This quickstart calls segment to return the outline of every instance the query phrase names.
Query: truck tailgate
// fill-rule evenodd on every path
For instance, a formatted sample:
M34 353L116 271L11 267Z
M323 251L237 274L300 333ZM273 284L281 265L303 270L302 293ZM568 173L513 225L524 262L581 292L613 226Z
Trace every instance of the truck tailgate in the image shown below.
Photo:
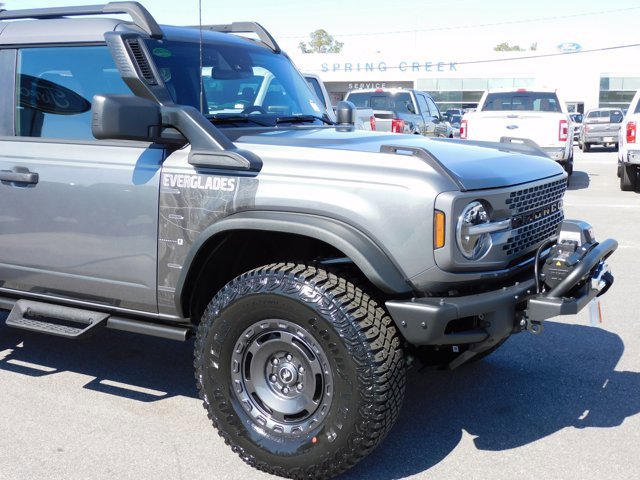
M531 140L541 147L551 147L564 145L565 141L559 139L560 121L566 119L563 114L544 112L517 112L501 113L479 112L467 117L467 138L471 140L500 141L501 138L506 137Z

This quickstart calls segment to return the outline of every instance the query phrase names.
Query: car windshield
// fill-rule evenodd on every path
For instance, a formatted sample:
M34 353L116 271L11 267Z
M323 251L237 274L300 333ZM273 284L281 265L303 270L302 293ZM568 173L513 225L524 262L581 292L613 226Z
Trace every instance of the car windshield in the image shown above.
M356 107L366 108L370 108L374 110L381 110L392 111L400 113L412 113L413 104L409 92L353 92L348 95L348 100L354 103Z
M227 124L241 126L251 123L273 125L284 119L305 119L312 123L327 122L325 110L319 103L306 81L294 68L288 58L259 47L250 49L227 44L203 43L201 61L200 56L200 47L197 43L160 40L149 40L148 44L159 72L174 102L195 107L200 110L213 121L222 120ZM250 117L248 123L243 117Z
M519 91L517 92L503 92L489 93L482 109L484 111L539 111L562 112L556 94L552 92L541 92Z
M595 110L588 113L586 123L621 123L624 116L621 110Z

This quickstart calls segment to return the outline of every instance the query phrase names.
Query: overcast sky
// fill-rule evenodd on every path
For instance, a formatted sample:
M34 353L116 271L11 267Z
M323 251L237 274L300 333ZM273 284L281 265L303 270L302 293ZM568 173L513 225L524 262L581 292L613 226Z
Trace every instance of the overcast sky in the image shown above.
M257 21L268 29L285 50L295 54L299 41L308 41L309 33L320 28L327 30L335 39L344 43L344 53L351 55L392 54L402 51L409 55L426 51L465 52L474 51L481 55L503 41L526 48L536 41L540 52L551 51L564 42L576 42L586 49L640 43L640 2L636 0L535 0L448 0L437 1L429 0L273 0L202 0L202 21L206 24L229 23L233 21ZM147 0L142 2L160 23L193 25L199 22L199 0ZM9 9L101 3L94 0L0 0Z

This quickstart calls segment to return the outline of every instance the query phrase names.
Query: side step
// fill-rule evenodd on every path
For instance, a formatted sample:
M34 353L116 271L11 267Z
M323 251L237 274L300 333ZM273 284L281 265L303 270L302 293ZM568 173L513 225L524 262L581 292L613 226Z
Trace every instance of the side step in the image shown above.
M106 313L94 312L80 309L25 300L17 300L6 320L6 326L73 339L78 339L89 336L99 328L104 327L110 315Z

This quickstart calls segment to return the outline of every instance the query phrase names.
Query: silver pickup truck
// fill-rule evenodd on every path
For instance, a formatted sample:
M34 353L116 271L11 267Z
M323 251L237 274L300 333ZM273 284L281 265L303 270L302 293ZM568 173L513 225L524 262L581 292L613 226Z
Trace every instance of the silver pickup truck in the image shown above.
M599 145L604 146L611 145L618 149L619 135L624 116L623 111L619 108L595 108L587 111L584 116L578 142L580 149L587 153L593 145Z
M407 359L438 357L452 369L497 350L513 333L541 331L543 319L575 313L604 293L614 281L605 259L618 247L615 239L597 241L588 223L564 219L562 205L568 177L561 167L527 146L435 140L409 135L355 131L350 104L338 105L336 123L330 120L304 79L268 32L251 21L198 28L159 26L150 13L135 1L92 6L0 11L0 308L8 310L7 326L30 331L78 340L106 328L185 341L194 335L195 380L207 414L227 444L248 464L266 472L292 478L331 478L350 468L378 447L398 416L405 391ZM127 13L133 21L111 17Z

